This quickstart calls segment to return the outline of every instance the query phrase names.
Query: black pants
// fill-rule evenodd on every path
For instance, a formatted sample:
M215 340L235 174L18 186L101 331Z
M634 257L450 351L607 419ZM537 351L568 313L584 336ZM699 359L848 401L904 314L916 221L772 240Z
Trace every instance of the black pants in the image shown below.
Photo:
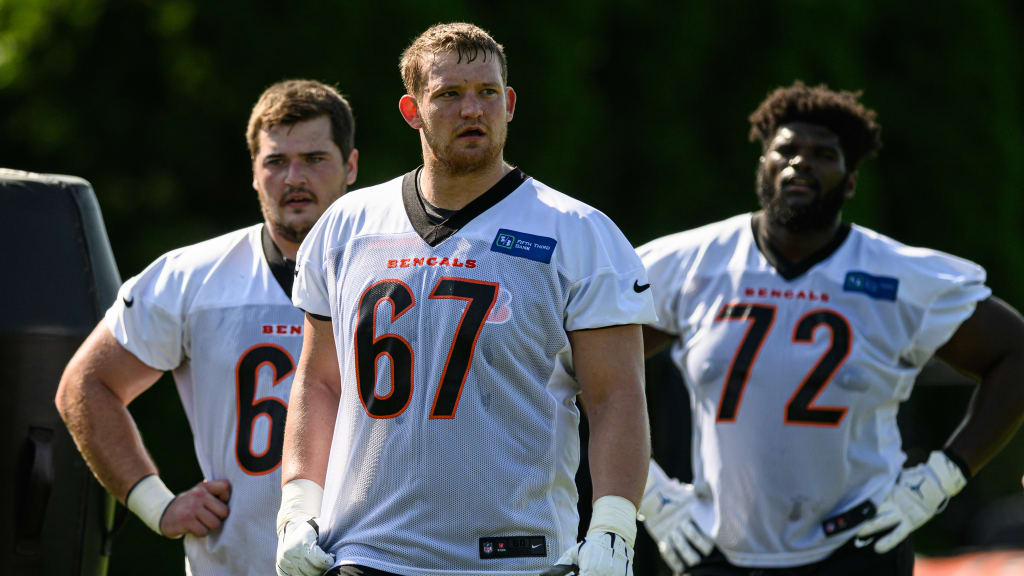
M859 549L853 545L853 538L826 558L814 564L782 568L761 568L739 567L732 565L717 548L699 565L686 574L693 576L863 576L912 576L914 560L913 548L909 537L895 548L884 554L879 554L874 551L873 544Z

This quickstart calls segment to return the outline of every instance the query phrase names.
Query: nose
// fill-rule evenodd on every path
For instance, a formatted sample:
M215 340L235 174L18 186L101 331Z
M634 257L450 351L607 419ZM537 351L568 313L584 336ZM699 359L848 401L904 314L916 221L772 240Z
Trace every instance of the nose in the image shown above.
M289 163L284 182L286 185L293 186L298 186L306 183L307 178L303 164L300 161L294 160Z
M792 167L797 170L804 171L810 170L810 166L804 154L799 153L793 155L789 160L788 165Z
M477 118L483 115L483 106L480 100L475 95L471 94L463 98L461 109L461 117L466 118Z

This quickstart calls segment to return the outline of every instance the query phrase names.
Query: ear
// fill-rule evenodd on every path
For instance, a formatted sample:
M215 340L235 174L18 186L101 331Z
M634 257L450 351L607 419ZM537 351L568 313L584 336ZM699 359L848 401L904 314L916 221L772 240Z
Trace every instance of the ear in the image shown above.
M358 149L353 149L350 153L348 160L345 162L346 166L346 185L352 185L356 180L358 169Z
M257 171L256 160L257 159L253 159L251 165L253 177L252 182L252 186L254 190L259 191L259 187L258 182L256 171Z
M517 95L515 91L510 87L505 87L506 105L506 122L510 122L513 119Z
M857 177L857 171L855 170L848 174L844 195L846 199L850 199L854 197Z
M400 112L404 119L411 128L419 130L423 124L419 114L418 105L417 101L411 96L407 94L401 97L399 103Z

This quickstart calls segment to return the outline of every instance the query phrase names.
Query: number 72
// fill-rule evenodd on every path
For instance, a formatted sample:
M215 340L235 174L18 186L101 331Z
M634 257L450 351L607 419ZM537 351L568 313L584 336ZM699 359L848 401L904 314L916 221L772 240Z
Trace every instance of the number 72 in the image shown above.
M828 328L831 338L831 345L807 374L786 405L785 424L837 427L847 411L847 407L817 407L812 405L838 369L845 361L850 351L851 330L847 321L837 312L827 309L816 309L805 314L797 321L792 338L794 344L812 344L814 331L821 326ZM716 422L734 422L736 417L747 381L763 344L774 323L776 307L771 305L748 303L730 303L724 305L716 316L714 321L747 321L749 325L732 360L722 392Z

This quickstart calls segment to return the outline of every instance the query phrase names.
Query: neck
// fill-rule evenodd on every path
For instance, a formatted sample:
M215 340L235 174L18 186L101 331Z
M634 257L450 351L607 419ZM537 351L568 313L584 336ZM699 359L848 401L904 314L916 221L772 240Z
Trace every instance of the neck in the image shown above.
M419 188L424 198L436 207L451 210L459 210L487 191L511 171L512 167L505 163L501 155L492 163L485 167L471 172L454 174L450 172L435 158L429 157L425 154L425 163L420 175Z
M758 234L762 243L791 263L796 264L821 250L834 239L842 223L840 215L827 227L820 229L795 232L770 221L762 210L756 214Z
M264 224L271 238L284 257L291 260L296 260L297 252L300 244L289 241L281 237L281 236L270 223L265 221Z

